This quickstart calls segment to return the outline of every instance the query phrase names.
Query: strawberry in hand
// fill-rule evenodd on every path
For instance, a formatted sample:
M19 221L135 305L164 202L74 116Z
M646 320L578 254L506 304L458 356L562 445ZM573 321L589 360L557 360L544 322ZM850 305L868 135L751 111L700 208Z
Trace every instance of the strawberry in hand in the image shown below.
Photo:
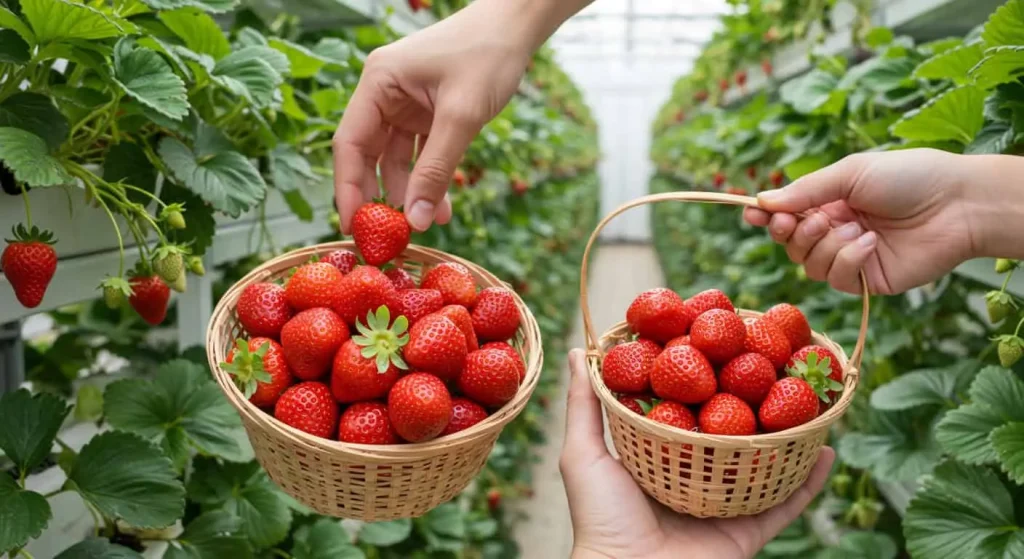
M411 234L411 227L402 212L388 205L382 200L378 199L359 208L353 216L352 227L353 238L366 263L372 266L379 266L392 260L401 254L408 246Z
M57 264L57 255L52 245L55 241L50 232L33 227L27 229L20 224L12 229L13 239L7 239L7 246L0 257L0 268L12 286L19 302L27 308L36 308L41 302L47 288L55 272Z

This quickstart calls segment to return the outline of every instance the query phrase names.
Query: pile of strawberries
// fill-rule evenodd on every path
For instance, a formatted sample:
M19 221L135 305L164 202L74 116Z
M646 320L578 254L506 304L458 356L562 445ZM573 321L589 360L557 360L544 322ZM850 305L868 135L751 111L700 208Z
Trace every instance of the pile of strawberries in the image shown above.
M400 266L386 266L407 248L411 231L402 213L383 203L362 205L353 218L353 237L366 264L360 266L356 253L339 249L297 268L283 285L268 282L249 284L240 295L236 309L238 319L249 338L239 339L223 365L249 400L290 426L316 436L353 443L382 445L426 441L471 427L514 398L526 373L522 356L508 343L516 334L522 319L513 294L502 288L479 289L467 267L450 261L425 270L420 284Z
M635 339L613 346L605 356L601 373L605 384L627 408L652 420L682 429L718 435L745 436L786 430L811 421L830 407L843 389L841 364L828 348L811 344L811 329L805 316L793 304L775 305L758 318L741 317L725 293L716 289L705 290L685 300L669 289L659 288L640 293L627 310L627 321Z

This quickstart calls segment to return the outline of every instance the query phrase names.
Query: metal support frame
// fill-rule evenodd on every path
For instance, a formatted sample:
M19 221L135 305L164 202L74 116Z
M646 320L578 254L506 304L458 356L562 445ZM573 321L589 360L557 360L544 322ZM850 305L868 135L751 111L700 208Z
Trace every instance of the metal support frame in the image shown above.
M23 343L21 337L21 320L0 325L0 394L17 389L25 379Z

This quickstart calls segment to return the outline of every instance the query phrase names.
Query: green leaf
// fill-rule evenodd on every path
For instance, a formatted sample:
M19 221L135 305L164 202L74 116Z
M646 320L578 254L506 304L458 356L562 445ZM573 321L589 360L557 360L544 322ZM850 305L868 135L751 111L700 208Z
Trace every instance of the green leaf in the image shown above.
M291 211L302 221L307 222L311 222L314 217L314 210L301 191L296 189L282 193L283 198Z
M999 458L1002 468L1009 476L1015 482L1019 485L1024 485L1024 422L1011 422L992 431L990 437L992 445Z
M76 396L76 402L74 408L74 417L80 421L97 421L102 417L103 411L103 394L100 388L95 384L83 384L78 390Z
M893 40L894 36L892 30L888 28L879 26L872 28L864 38L866 44L873 49L877 49L880 47L890 44Z
M359 542L380 547L386 547L394 545L407 539L412 534L412 522L408 519L399 519L399 520L376 522L365 524L360 530L357 538Z
M868 470L880 481L914 481L921 475L930 471L939 460L941 452L930 433L920 433L922 418L917 415L904 412L879 412L870 415L868 432L851 432L844 435L839 442L838 453L844 462L853 467Z
M185 43L186 47L194 52L211 56L215 59L220 59L231 53L231 48L226 36L213 18L198 9L192 8L184 8L162 13L159 16L160 20Z
M929 141L955 141L965 145L970 143L983 127L984 91L972 86L961 86L949 90L929 101L923 107L908 112L891 127L892 135L908 140Z
M270 154L271 179L277 189L286 192L307 186L310 183L315 181L319 178L313 171L308 161L291 146L287 144L279 144Z
M969 72L982 59L983 49L979 41L950 49L935 55L921 63L913 72L913 77L920 79L940 80L949 79L958 85L962 85L970 81Z
M127 94L146 106L173 120L181 120L189 113L189 105L185 84L161 55L155 51L137 46L131 39L122 39L116 46L114 52L114 78Z
M1000 121L996 122L990 122L986 124L971 143L964 150L964 154L1000 154L1005 152L1014 142L1016 132L1012 125L1007 122Z
M104 160L103 175L104 180L111 183L122 182L140 188L149 193L155 193L158 174L157 170L147 157L145 151L137 144L129 142L122 142L112 146L108 149ZM153 199L138 192L131 190L127 190L126 194L131 201L147 205Z
M121 36L127 32L125 21L87 5L69 0L21 0L22 12L34 31L36 44L43 45L56 41L65 41L74 39L97 40Z
M65 85L52 85L49 91L53 98L59 102L69 104L82 109L93 109L111 101L111 96L107 93L94 89L83 87L73 87Z
M247 559L253 557L252 549L242 530L242 524L239 518L224 510L216 510L201 514L190 522L185 528L182 534L172 541L164 555L164 559L215 559L228 558Z
M21 489L14 480L6 472L0 472L0 554L22 547L31 539L38 537L52 518L52 511L46 499L38 493Z
M20 475L25 475L42 462L49 454L58 430L71 409L62 400L52 395L44 393L33 395L25 388L4 394L0 399L0 418L3 418L0 430L0 448L15 465Z
M56 559L143 559L143 556L133 550L123 546L112 543L107 539L95 537L84 540L66 549L57 556Z
M252 458L238 443L245 437L236 411L225 398L205 367L186 360L178 359L161 365L152 378L130 378L117 381L106 387L105 402L105 415L108 422L116 428L138 434L168 449L168 438L182 437L202 452L234 461L245 461ZM182 458L172 453L171 458Z
M817 114L832 98L833 93L837 90L839 80L833 75L823 70L815 69L801 77L787 82L780 88L780 97L783 102L789 105L796 111L803 114Z
M112 431L99 434L83 447L68 477L68 486L78 491L85 500L106 516L123 520L129 525L142 528L160 528L170 525L184 513L184 488L177 478L172 462L148 441L129 433Z
M185 230L175 230L175 239L180 242L188 243L193 255L202 256L211 245L216 231L216 221L212 209L198 196L189 190L175 185L168 181L162 185L160 198L167 204L180 203L184 205L187 214Z
M45 187L62 185L71 183L75 180L67 173L60 161L50 155L45 140L35 135L18 128L2 127L0 131L0 159L14 174L16 180L35 187Z
M449 502L441 505L429 512L426 516L427 525L434 532L441 535L448 536L459 539L465 538L466 532L465 514L456 503Z
M276 67L287 67L287 58L282 54L268 47L252 46L233 52L217 62L212 72L215 81L232 93L248 100L257 107L267 107L273 100L275 91L283 81L282 73Z
M312 47L312 51L320 57L329 60L335 65L342 67L348 67L351 58L353 54L353 48L351 44L341 39L333 37L326 37L319 40L317 44Z
M15 31L10 29L0 29L0 63L23 64L29 61L31 56L29 44ZM0 7L0 26L3 25L4 10Z
M227 13L234 9L238 4L239 0L142 0L147 5L156 10L160 11L175 10L181 8L197 8L203 11L213 13Z
M303 526L296 530L294 534L295 544L291 552L293 559L365 559L365 555L362 550L351 543L350 536L343 528L338 520L327 518L319 518L312 524Z
M964 371L955 367L941 369L926 369L907 373L875 389L871 394L871 406L877 409L893 411L902 410L924 405L945 405L953 402L956 393L964 387Z
M0 6L0 27L7 28L15 32L29 45L33 45L37 42L35 35L29 26L19 16L2 6Z
M296 101L294 89L289 83L281 83L280 90L282 96L281 109L285 114L294 119L303 122L307 120L309 116Z
M970 74L978 88L989 89L1004 83L1017 82L1024 74L1024 46L1002 46L988 49L984 52L984 58L975 66L971 69Z
M786 164L784 168L786 176L793 180L818 170L827 166L833 162L832 157L822 154L804 156Z
M817 555L814 559L897 559L900 550L890 535L882 532L862 531L850 531L841 536L838 547L825 549Z
M967 557L974 559L1003 558L1018 556L1024 549L1024 529L1015 521L1014 506L1011 496L997 476L988 468L968 466L955 461L947 461L936 468L932 476L924 480L907 510L903 521L908 553L914 557L926 557L930 559L961 559Z
M288 534L292 523L292 514L289 502L279 488L271 482L257 462L220 464L213 458L197 458L193 463L193 472L189 481L188 490L190 499L201 504L204 511L215 510L225 510L241 519L242 529L256 549L267 548L283 541Z
M323 68L333 61L329 58L325 57L301 45L279 38L269 38L269 46L285 55L290 65L290 76L299 79L313 77Z
M910 77L915 65L914 61L906 57L894 58L875 57L867 60L851 68L838 83L837 88L849 90L859 86L876 93L882 93L893 90L899 87Z
M945 451L967 464L976 464L993 463L998 459L989 439L990 433L1004 423L1001 417L985 405L965 405L946 414L936 427L936 439Z
M197 139L195 152L173 137L165 137L160 142L158 152L176 180L197 194L216 209L235 218L262 200L266 194L266 185L255 166L241 154L216 143L204 143L201 138ZM203 124L201 136L218 136L220 132Z
M345 92L335 89L322 89L311 94L311 98L319 116L326 118L340 114L346 106L347 102L347 97Z
M987 48L1007 45L1024 45L1024 0L1009 0L995 11L989 18L984 26L981 37Z
M1007 421L1024 421L1024 382L1011 371L997 366L989 366L982 370L971 385L969 394L972 400L972 405L984 405L988 406Z

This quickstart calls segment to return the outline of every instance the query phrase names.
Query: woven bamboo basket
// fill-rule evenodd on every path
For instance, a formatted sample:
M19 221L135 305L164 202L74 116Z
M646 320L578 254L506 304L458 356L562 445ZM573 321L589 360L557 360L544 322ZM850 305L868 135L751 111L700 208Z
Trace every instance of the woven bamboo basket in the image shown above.
M820 333L812 332L812 342L830 349L842 363L844 389L838 402L811 422L781 432L748 436L718 436L682 430L650 420L626 408L604 384L601 373L602 360L607 350L631 335L627 323L619 323L599 337L595 333L588 306L587 285L589 253L601 230L615 217L631 208L646 204L669 201L698 202L757 207L756 198L713 192L673 192L642 197L627 203L613 211L598 224L586 247L581 272L581 306L587 336L589 377L606 413L614 447L623 465L646 493L655 500L677 512L703 518L712 517L726 518L760 513L784 501L807 480L831 425L840 418L852 401L858 382L860 361L866 337L869 308L869 295L865 276L861 272L863 294L862 317L858 339L849 359L841 347ZM739 309L740 316L758 317L762 313Z
M527 373L515 398L482 422L464 431L422 443L380 446L353 444L323 439L292 428L251 404L221 367L236 338L243 334L235 310L240 294L248 284L282 278L294 267L304 264L314 255L323 255L337 249L357 250L352 241L343 241L317 245L290 252L265 263L237 282L222 298L213 313L207 335L208 359L216 381L238 412L258 460L275 483L301 503L324 515L368 521L376 521L417 517L451 499L465 488L482 469L502 429L524 409L539 380L543 358L539 327L529 308L515 295L522 317L521 326L512 344L523 355ZM444 262L457 262L469 268L480 288L507 286L494 275L469 261L434 249L410 245L397 261L416 278L429 267Z

